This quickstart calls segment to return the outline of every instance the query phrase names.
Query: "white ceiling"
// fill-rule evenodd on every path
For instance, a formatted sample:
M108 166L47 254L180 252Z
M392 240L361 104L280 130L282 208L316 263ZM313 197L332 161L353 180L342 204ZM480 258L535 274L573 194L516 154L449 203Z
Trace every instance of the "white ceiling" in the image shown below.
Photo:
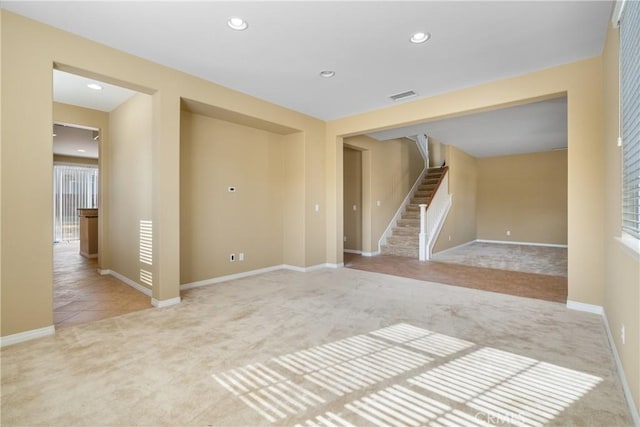
M434 1L340 2L317 1L261 2L202 1L184 2L2 1L2 7L82 36L324 120L334 119L391 105L390 95L412 89L423 97L521 74L601 54L612 3L595 1L502 1L438 2ZM232 31L225 23L230 16L241 16L249 22L249 30L242 32ZM432 34L431 40L421 45L409 44L408 39L414 31L426 31ZM325 69L336 70L333 79L321 79L317 73Z
M55 124L53 130L53 153L59 155L97 159L99 154L99 142L93 138L98 134L97 130L68 126L59 124Z
M484 157L545 151L567 147L567 98L563 97L555 99L435 121L369 134L373 138L380 140L414 136L423 133L442 143L453 145L476 157Z
M91 79L58 70L53 70L53 95L54 101L107 112L111 111L124 102L136 93L128 89ZM102 87L102 90L97 90L91 89L86 85L96 83Z

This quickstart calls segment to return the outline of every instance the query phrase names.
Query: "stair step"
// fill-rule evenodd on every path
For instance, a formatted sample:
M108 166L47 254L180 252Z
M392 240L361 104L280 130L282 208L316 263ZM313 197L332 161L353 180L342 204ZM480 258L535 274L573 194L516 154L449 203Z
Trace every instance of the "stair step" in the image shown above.
M392 230L392 236L417 236L419 232L419 227L394 227Z
M398 220L397 225L399 227L419 227L420 225L420 220L418 219L402 219L402 218Z
M406 211L402 214L401 218L404 219L419 219L420 217L420 213L415 211Z
M415 248L402 247L389 245L382 245L381 249L382 254L391 255L401 256L413 258L418 258L419 254L419 251L417 247Z
M429 197L413 197L410 201L411 204L429 204L427 203L431 200L430 199Z
M430 197L432 191L426 190L422 190L418 189L413 195L413 197Z
M419 240L419 236L417 235L407 236L403 235L395 236L391 236L387 237L386 244L393 246L414 247L418 247Z

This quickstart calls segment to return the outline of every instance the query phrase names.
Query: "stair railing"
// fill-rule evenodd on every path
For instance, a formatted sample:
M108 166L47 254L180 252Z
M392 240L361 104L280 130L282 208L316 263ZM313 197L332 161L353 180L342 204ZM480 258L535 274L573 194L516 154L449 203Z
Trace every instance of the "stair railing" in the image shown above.
M363 256L369 256L381 253L382 246L386 244L388 236L392 236L393 228L401 217L407 206L410 202L413 195L427 174L428 172L428 138L426 135L422 135L423 138L416 137L415 141L419 151L424 160L424 168L407 194L383 233L378 242L378 251L374 253L367 253L363 252Z
M419 261L425 261L431 259L433 247L444 223L446 217L451 205L451 195L449 194L448 169L446 166L436 186L433 196L429 204L420 204L420 222L419 245Z
M425 162L425 169L428 169L430 165L429 164L428 138L426 134L417 134L416 137L417 146L423 157Z

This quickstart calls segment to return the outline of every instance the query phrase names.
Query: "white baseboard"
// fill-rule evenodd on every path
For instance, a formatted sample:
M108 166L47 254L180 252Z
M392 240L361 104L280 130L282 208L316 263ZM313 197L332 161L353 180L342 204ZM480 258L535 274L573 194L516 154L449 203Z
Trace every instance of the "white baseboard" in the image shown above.
M604 308L600 306L567 300L567 308L569 309L591 313L601 316L603 321L606 333L614 359L617 371L630 412L634 421L634 425L640 426L640 417L634 402L633 396L629 387L617 349Z
M569 309L579 311L587 312L599 315L603 315L604 311L603 307L601 306L584 303L568 300L567 299L566 307Z
M380 255L381 251L370 252L366 252L359 250L343 249L343 252L346 253L355 254L367 257L370 257Z
M343 249L344 254L345 253L358 254L362 254L362 251L360 250L347 249Z
M52 325L45 327L36 329L14 334L2 337L0 337L0 348L3 347L43 337L50 336L55 334L55 327Z
M303 267L295 266L284 264L278 267L282 269L290 270L300 272L305 272L303 273L315 271L327 268L331 268L333 269L345 267L343 263L336 264L334 263L322 263L324 264L319 264L307 267Z
M252 276L260 274L287 268L283 265L278 265L244 272L207 279L180 285L180 290L186 290L214 284L238 279ZM291 265L289 269L294 269Z
M152 296L152 290L143 286L123 275L117 272L108 269L106 270L101 270L98 272L102 275L110 275L125 283L126 284L148 296Z
M610 346L613 354L619 377L628 406L635 426L640 426L640 416L634 402L633 396L629 387L624 371L610 327L608 321L606 314L603 309L602 317L607 335Z
M321 265L325 268L337 269L342 268L344 267L344 263L328 263Z
M157 300L156 298L152 298L151 302L154 307L158 308L162 308L167 307L178 304L181 302L181 298L179 296L177 297L165 300Z
M301 267L292 265L284 264L267 267L248 271L204 280L183 284L180 287L181 290L186 290L233 280L244 278L270 272L280 270L288 270L305 273L326 268L340 268L345 265L342 263L338 264L325 263L307 267Z
M490 240L484 239L476 239L475 242L482 243L508 244L515 245L536 246L549 247L568 248L568 245L544 243L524 242L508 241Z

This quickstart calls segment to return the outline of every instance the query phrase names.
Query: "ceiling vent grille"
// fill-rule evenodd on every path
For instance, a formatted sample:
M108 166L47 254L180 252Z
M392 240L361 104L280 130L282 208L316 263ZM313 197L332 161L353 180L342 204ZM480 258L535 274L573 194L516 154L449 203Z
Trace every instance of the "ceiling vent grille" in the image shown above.
M394 101L398 101L417 96L416 92L412 90L411 90L396 94L390 96L390 99Z

